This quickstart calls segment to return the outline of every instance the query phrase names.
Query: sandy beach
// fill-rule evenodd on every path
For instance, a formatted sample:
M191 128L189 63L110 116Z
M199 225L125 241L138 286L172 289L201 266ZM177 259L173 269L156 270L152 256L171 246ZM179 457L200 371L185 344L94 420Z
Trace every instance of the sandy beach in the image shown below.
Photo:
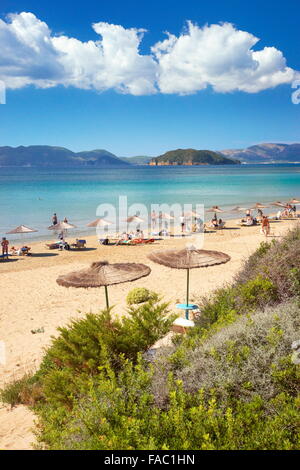
M116 315L123 315L125 311L125 301L127 293L134 287L144 286L161 293L170 303L173 310L176 302L185 298L185 270L172 270L148 261L147 254L156 249L182 248L192 241L189 237L176 237L158 241L152 245L130 246L101 246L94 235L87 238L87 251L69 251L48 250L45 246L45 242L35 242L31 244L33 256L27 257L14 257L11 262L0 262L0 280L1 296L0 319L0 341L4 341L6 353L6 364L0 366L0 387L9 382L37 368L42 357L44 348L50 343L52 335L57 334L57 327L68 324L70 319L83 317L86 312L97 312L105 307L104 289L68 289L57 285L56 279L59 275L87 267L92 261L105 260L112 262L140 262L149 265L152 271L150 275L135 282L109 287L110 300ZM191 298L207 293L231 280L246 258L252 253L265 238L260 232L260 227L240 227L231 219L224 230L205 234L203 248L223 251L231 256L230 262L224 265L191 271ZM31 431L34 421L34 415L24 406L18 406L12 409L0 404L0 449L30 449L35 438ZM271 223L270 239L282 236L291 227L300 222L290 220ZM32 330L41 329L42 332L33 334ZM71 235L67 240L74 241Z

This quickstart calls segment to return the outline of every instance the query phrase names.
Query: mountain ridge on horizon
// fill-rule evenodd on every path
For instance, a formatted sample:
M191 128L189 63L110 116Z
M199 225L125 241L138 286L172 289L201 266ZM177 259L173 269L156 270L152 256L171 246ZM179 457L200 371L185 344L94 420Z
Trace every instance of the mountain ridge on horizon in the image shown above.
M17 147L5 146L0 147L0 167L70 167L107 167L122 168L137 165L148 165L151 160L159 157L148 156L120 157L104 149L97 149L86 151L75 152L60 146L40 145L22 146ZM227 149L219 151L208 151L220 155L230 159L237 160L243 163L253 163L257 164L276 163L295 163L300 162L300 143L294 143L290 144L282 143L265 143L251 145L244 149Z
M229 158L240 160L243 163L291 163L300 162L300 143L287 144L283 143L262 143L250 146L244 149L228 149L219 151L219 153Z
M115 155L110 152L103 149L97 149L89 151L74 152L64 147L43 145L34 145L30 146L9 147L11 146L0 147L0 167L62 167L66 168L77 167L126 167L130 166L130 162L124 162Z

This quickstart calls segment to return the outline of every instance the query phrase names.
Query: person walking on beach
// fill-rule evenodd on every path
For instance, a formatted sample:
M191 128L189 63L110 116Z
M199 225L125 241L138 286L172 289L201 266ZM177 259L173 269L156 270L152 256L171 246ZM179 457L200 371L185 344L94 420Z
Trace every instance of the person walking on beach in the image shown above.
M66 216L63 221L64 223L68 223L68 220Z
M3 236L1 244L2 248L2 255L4 259L6 257L8 260L8 251L9 241L4 237Z
M182 234L184 232L185 224L185 220L184 213L182 213L182 215L180 217L181 230Z
M57 225L58 221L56 213L54 213L52 219L52 223L53 225Z
M270 231L270 224L269 220L267 216L263 216L262 221L262 230L263 234L267 237L269 235Z

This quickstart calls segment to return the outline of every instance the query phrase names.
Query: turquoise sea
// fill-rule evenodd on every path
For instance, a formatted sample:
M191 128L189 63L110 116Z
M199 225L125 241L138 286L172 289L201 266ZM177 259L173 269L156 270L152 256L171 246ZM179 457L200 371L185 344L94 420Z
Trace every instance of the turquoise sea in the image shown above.
M191 167L150 167L146 166L117 169L81 169L71 170L59 169L55 170L24 168L0 168L0 236L4 235L7 231L21 224L37 229L38 233L30 235L30 238L52 238L47 228L51 223L52 214L56 212L61 221L66 216L70 222L78 227L77 233L87 233L86 223L96 218L96 209L99 204L107 203L117 206L119 195L128 197L128 205L139 203L146 205L168 203L192 204L217 205L226 210L236 205L248 206L256 202L270 202L276 200L286 201L292 197L300 198L300 164L275 164L273 165L254 165ZM235 216L229 213L223 218Z

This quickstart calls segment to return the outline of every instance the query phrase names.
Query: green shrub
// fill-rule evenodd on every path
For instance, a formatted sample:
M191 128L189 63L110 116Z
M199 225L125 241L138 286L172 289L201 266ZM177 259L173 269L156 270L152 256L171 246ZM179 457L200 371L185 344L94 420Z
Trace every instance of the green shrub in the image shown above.
M259 275L255 278L250 280L245 283L218 289L211 295L200 299L198 303L200 307L200 315L196 321L197 326L203 328L207 328L215 323L224 324L228 320L229 322L235 320L238 315L252 312L259 308L263 308L268 305L275 303L278 297L276 286L270 280Z
M300 399L281 393L269 401L267 408L263 399L258 394L246 402L238 399L232 402L230 406L223 406L213 392L206 398L202 390L192 395L184 391L183 383L170 377L169 383L168 406L163 410L154 404L150 388L152 377L151 371L145 371L141 362L134 366L128 361L119 375L108 369L105 374L100 374L85 395L81 396L67 416L61 410L45 408L39 411L39 422L38 433L39 441L50 449L87 450L171 450L225 450L236 449L287 450L299 448L299 413Z
M294 301L247 315L240 316L236 321L222 328L213 331L209 337L205 336L198 341L190 342L186 338L180 346L161 350L158 354L155 364L152 390L157 404L162 407L166 404L168 392L168 373L172 371L175 379L183 382L185 391L194 394L201 387L208 395L211 389L215 389L217 398L227 407L234 399L248 400L258 393L267 402L279 393L284 392L294 396L300 393L299 367L291 362L292 348L291 343L299 338L300 326L299 305Z
M4 403L8 403L13 407L19 404L25 404L30 406L36 401L37 397L40 397L40 388L35 382L32 375L26 374L24 377L9 384L5 388L0 391L0 400Z
M149 300L157 298L157 294L153 292L152 292L146 288L133 288L128 294L126 300L128 305L140 304L141 303L149 301Z
M52 342L37 373L32 377L3 391L6 401L22 402L21 396L30 393L31 387L36 387L34 410L38 418L37 435L42 448L59 449L132 450L137 449L238 450L298 450L300 446L300 367L291 361L291 343L299 339L300 325L299 315L300 257L300 229L295 229L279 242L264 243L250 258L232 286L219 289L212 295L200 301L201 313L196 326L188 335L177 337L172 346L160 349L150 363L144 360L143 352L168 331L175 317L168 316L168 307L156 294L145 299L145 291L132 295L127 316L119 320L112 318L110 310L97 315L88 315L82 320L72 322L68 327L60 329L60 336ZM290 302L281 302L288 296Z
M238 274L236 278L236 283L241 284L260 276L264 277L269 279L277 289L278 301L283 301L295 296L300 296L300 226L288 232L286 236L279 241L274 241L270 244L262 244L250 257L246 262L242 270Z
M168 332L175 318L174 314L169 316L168 303L161 302L158 296L140 305L129 308L128 315L121 319L113 318L109 309L97 314L87 314L85 318L78 320L73 320L69 326L59 328L59 336L53 340L45 355L40 368L34 376L30 378L29 389L34 386L40 393L35 395L35 402L42 400L58 403L69 408L82 390L89 377L97 375L102 366L108 362L114 370L120 369L125 359L128 358L135 362L139 353L145 351ZM13 405L22 402L23 381L10 385L2 393L3 399ZM27 385L28 378L23 380Z

